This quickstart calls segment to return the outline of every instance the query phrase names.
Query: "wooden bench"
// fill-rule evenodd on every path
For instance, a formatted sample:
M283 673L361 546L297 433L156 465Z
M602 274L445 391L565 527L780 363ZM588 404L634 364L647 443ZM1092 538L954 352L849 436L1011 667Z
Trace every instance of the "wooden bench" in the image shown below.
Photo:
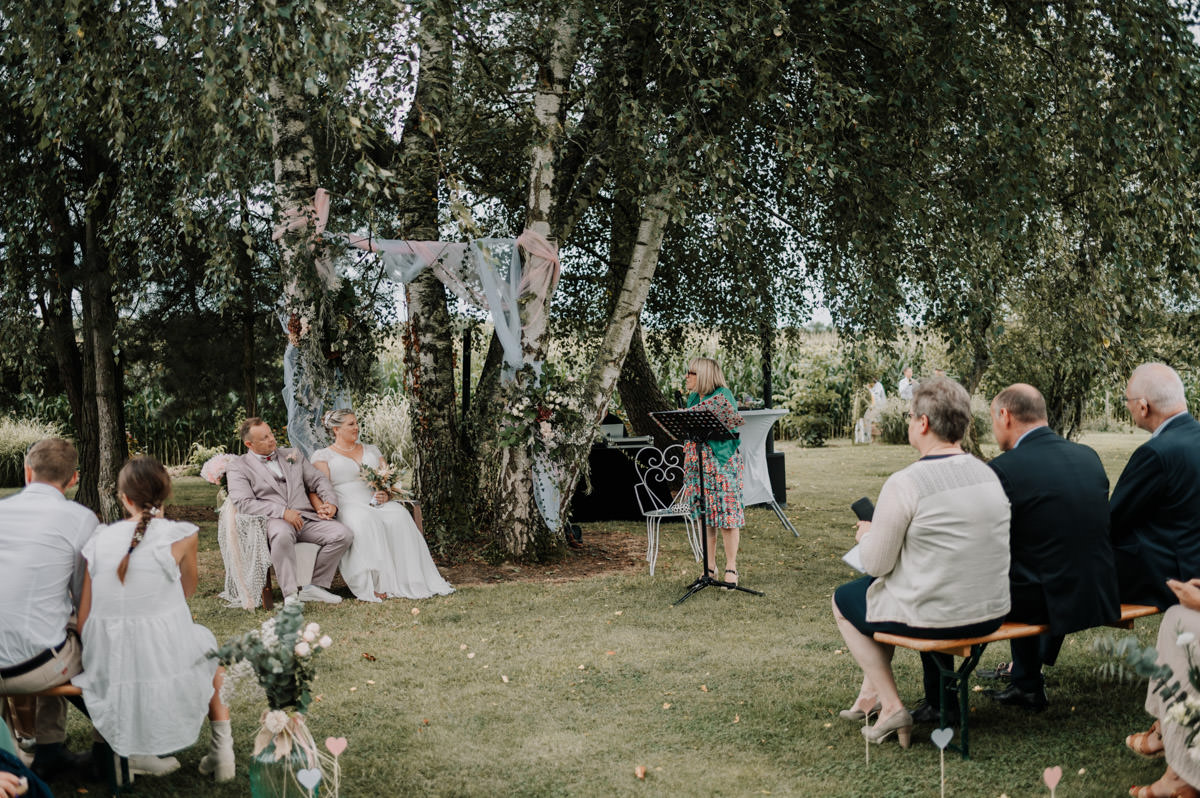
M131 784L132 780L127 757L121 756L118 764L114 760L114 753L106 741L100 739L95 744L95 750L103 759L102 766L107 779L112 796L119 796L123 788ZM60 697L68 699L87 715L82 703L82 691L78 686L68 683L34 693L8 693L0 692L0 698L45 697Z
M1035 636L1049 633L1050 626L1006 621L997 631L981 637L954 639L928 639L878 632L872 636L879 643L907 648L920 652L946 654L963 658L962 664L956 669L939 666L939 682L943 696L948 689L957 689L960 720L960 743L947 746L961 753L963 759L969 759L969 738L968 733L969 699L968 681L988 643ZM1157 607L1146 605L1122 604L1120 618L1108 625L1117 628L1132 629L1136 619L1161 613ZM948 727L946 709L943 703L939 722L942 728Z

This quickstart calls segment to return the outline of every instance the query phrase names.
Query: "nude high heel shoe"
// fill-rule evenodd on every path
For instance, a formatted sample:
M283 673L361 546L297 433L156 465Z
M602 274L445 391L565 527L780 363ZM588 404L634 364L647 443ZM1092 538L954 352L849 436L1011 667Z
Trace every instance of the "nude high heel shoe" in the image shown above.
M881 720L874 726L863 726L861 730L862 735L871 743L880 744L895 731L901 748L908 749L911 743L911 735L914 722L910 713L905 709L901 709L887 718Z
M881 709L881 704L877 701L874 706L867 712L854 708L841 710L839 713L840 718L850 721L861 722L866 718L873 715L877 716Z

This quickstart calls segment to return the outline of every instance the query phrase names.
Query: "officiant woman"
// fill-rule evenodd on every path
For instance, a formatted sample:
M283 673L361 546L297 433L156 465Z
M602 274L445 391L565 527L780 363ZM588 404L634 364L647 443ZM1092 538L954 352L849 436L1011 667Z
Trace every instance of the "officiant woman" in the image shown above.
M744 525L743 490L744 462L737 438L730 440L706 442L703 463L706 522L708 537L708 571L716 576L716 533L719 528L722 535L725 560L724 581L734 584L738 582L737 559L740 529ZM728 387L720 367L714 359L698 357L691 360L686 375L687 407L693 407L720 394L736 409L736 399ZM685 442L685 458L684 497L694 509L692 518L699 518L698 495L700 491L700 464L695 442Z
M836 589L832 609L848 648L863 671L862 687L854 705L840 716L861 722L865 715L879 713L877 724L861 728L865 738L878 744L894 733L907 749L915 716L935 716L943 701L956 699L940 695L938 662L952 667L950 655L922 653L926 705L910 713L901 702L890 666L894 647L876 642L872 634L882 632L932 639L950 639L990 634L1000 626L1010 607L1008 576L1010 505L997 476L985 463L964 451L960 444L971 420L970 399L964 387L942 376L922 381L914 391L907 437L921 458L888 478L882 487L872 521L860 521L857 534L866 576Z

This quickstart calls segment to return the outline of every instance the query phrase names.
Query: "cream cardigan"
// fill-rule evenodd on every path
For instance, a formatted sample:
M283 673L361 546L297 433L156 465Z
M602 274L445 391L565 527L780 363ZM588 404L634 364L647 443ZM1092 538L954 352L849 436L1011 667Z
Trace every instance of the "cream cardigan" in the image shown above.
M867 590L867 620L873 622L900 622L914 627L941 628L966 625L1003 617L1011 609L1008 576L1010 558L1009 539L1010 505L997 477L988 466L970 454L921 460L892 475L883 485L871 527L861 540L862 561L868 574L879 577Z

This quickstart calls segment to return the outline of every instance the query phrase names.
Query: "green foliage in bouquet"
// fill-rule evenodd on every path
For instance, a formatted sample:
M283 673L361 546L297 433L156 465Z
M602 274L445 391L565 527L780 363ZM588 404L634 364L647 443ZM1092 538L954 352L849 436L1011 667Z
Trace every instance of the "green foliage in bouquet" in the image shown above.
M240 670L238 663L247 663L265 692L270 710L294 710L304 713L311 701L310 684L315 673L314 660L317 652L333 645L329 636L322 636L319 624L313 623L305 624L301 602L289 598L275 616L264 622L261 627L229 640L208 656L218 659L233 675Z

